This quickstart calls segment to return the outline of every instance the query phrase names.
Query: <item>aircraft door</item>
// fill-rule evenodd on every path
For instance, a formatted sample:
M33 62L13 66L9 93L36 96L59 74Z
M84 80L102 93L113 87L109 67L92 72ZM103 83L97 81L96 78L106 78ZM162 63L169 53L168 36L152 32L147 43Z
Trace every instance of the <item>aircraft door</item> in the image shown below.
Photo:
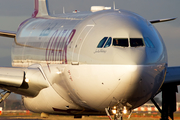
M75 65L79 64L79 55L83 44L90 31L93 29L94 25L86 25L81 32L76 41L73 51L72 60L72 64L77 64Z

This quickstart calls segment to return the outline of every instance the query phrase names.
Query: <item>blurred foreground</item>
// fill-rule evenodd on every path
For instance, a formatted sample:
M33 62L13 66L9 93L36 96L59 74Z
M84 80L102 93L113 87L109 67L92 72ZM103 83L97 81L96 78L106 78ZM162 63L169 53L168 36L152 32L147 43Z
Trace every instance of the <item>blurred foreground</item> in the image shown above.
M74 118L73 116L63 116L55 115L51 115L47 118L42 118L41 119L40 114L33 113L29 112L25 113L19 113L15 112L17 113L4 113L0 116L0 120L74 120ZM153 114L147 113L134 113L130 116L132 117L128 120L160 120L160 114L158 113L151 113ZM76 120L108 120L110 119L106 116L85 116L81 119L75 119ZM175 118L175 120L180 120L180 113L178 112L174 114ZM124 115L123 120L127 120L128 119L128 115Z

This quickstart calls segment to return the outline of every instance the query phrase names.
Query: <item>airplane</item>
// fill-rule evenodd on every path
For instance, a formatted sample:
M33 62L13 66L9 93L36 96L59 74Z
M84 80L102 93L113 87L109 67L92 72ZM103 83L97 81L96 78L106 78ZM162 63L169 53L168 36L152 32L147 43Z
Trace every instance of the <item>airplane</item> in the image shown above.
M172 18L153 20L149 21L135 13L125 10L100 6L95 6L91 7L91 12L80 12L76 10L72 13L65 13L58 15L49 15L48 0L35 0L35 7L32 17L22 22L17 31L10 31L0 30L0 36L13 38L14 42L12 48L12 68L0 67L0 88L4 90L1 96L0 102L4 101L12 92L22 95L22 100L25 107L29 110L34 112L41 113L41 117L46 117L50 114L67 115L72 115L76 118L92 115L97 116L107 115L111 119L113 114L115 120L122 120L122 114L127 112L131 113L136 108L151 100L161 113L161 120L168 120L169 115L173 120L173 114L176 110L176 97L177 87L180 83L180 75L179 73L180 67L168 67L167 56L167 51L162 38L158 32L152 24L174 20L177 18ZM160 92L162 92L162 110L157 104L153 98Z

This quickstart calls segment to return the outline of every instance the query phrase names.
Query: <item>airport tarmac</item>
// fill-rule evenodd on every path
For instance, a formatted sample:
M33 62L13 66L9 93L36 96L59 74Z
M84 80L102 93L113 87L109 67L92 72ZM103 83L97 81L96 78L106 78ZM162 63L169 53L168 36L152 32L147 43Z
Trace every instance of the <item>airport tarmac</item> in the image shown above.
M109 120L108 117L99 118L95 117L84 117L81 119L74 119L74 117L60 116L51 116L47 118L36 117L32 117L28 116L29 117L25 116L26 117L22 116L0 116L0 120L97 120L101 119L102 120Z
M5 116L7 117L1 117L0 115L0 120L109 120L109 118L107 117L100 118L98 117L85 117L81 119L75 119L72 117L51 117L47 118L35 117L14 117L16 116L11 117ZM128 119L126 118L122 118L125 120L159 120L159 118L151 118L141 117L137 117L139 118L133 118ZM177 119L174 120L180 120L180 119L175 118Z
M0 120L44 120L46 119L41 119L33 117L34 118L30 117L11 117L5 116L7 117L0 117Z
M49 117L47 118L42 118L41 119L40 114L31 113L27 114L21 114L23 113L16 114L18 113L14 114L16 113L12 114L7 114L3 115L5 114L0 115L0 120L108 120L110 119L106 116L84 116L80 119L74 119L74 116L69 116L53 115L49 115ZM160 118L160 114L158 113L150 113L144 112L142 113L134 113L132 114L130 119L128 119L129 115L123 115L123 120L159 120ZM179 112L174 114L175 120L180 120L180 114Z

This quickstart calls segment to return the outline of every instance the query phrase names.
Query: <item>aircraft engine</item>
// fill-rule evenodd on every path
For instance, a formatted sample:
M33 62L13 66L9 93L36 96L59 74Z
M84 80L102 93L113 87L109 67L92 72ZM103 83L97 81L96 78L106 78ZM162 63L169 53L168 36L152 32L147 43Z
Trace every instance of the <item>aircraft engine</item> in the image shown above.
M7 91L11 92L15 92L15 93L31 97L33 97L37 96L40 91L41 90L49 86L44 73L43 72L40 65L34 65L27 68L28 69L14 68L0 68L0 88L1 88Z

